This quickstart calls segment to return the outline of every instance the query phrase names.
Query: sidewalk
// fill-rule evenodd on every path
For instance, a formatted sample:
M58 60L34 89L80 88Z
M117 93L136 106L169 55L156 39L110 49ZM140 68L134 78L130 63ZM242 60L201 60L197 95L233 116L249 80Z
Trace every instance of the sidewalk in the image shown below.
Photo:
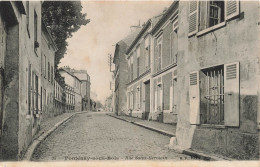
M54 117L48 118L46 119L41 121L40 128L39 132L34 136L34 139L36 139L44 133L45 133L53 127L55 126L55 124L63 120L68 117L72 116L72 115L76 113L64 113L62 114Z
M106 114L108 115L115 118L131 123L136 125L141 126L147 129L166 135L170 137L175 138L176 130L176 125L167 124L154 121L143 120L139 118L136 118L128 116L116 116L115 114L109 113L111 114ZM197 159L209 161L221 161L219 160L226 161L234 160L220 155L210 154L206 153L196 150L189 149L185 150L173 148L171 148L172 149L173 149L179 153L180 153L191 156L193 159ZM170 145L169 144L169 149L170 147Z
M35 149L40 143L44 140L54 131L62 124L77 114L87 113L87 111L81 111L83 112L78 112L64 113L60 115L42 120L39 131L34 137L31 144L28 146L27 150L22 159L22 160L29 161L31 161L30 160Z
M168 136L171 137L175 137L176 129L176 125L162 123L154 121L143 120L139 118L136 118L128 116L117 116L114 114L110 114L112 113L108 114L106 115L108 115L127 122L132 123L139 126L146 128Z

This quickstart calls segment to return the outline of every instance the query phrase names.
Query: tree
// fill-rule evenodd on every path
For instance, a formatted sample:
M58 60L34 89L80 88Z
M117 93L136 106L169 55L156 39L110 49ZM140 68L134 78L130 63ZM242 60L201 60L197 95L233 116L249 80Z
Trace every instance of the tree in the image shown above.
M84 14L82 13L82 9L81 2L79 1L44 1L43 5L42 6L42 18L48 29L50 29L51 33L52 36L58 48L58 50L55 55L55 68L57 72L57 69L58 65L66 52L68 44L66 41L67 39L72 37L72 33L77 31L82 25L85 25L90 22L90 20L86 18L86 13ZM59 78L59 75L56 71L55 76Z

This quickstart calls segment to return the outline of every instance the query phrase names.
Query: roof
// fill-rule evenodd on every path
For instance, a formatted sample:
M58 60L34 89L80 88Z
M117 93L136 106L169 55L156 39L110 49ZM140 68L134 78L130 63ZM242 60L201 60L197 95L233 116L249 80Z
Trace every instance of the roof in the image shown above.
M151 24L152 28L154 24L155 25L160 19L164 14L164 12L160 14L149 19L145 24L138 34L137 33L136 37L128 48L126 52L126 54L129 54L131 50L132 50L135 45L144 34Z
M58 49L58 48L52 36L50 31L46 25L46 24L43 20L42 18L42 25L43 31L44 29L46 33L47 32L49 38L51 43L52 43L52 47L53 46L55 51L59 50Z
M115 54L116 54L118 47L119 46L124 44L128 47L133 41L137 35L140 31L142 29L139 29L135 31L130 33L131 34L129 34L124 38L118 42L116 43ZM115 63L115 59L116 57L114 54L113 63Z
M175 0L168 9L160 20L156 23L151 32L153 35L157 30L161 29L159 28L164 24L162 23L166 23L164 22L167 21L168 17L172 15L171 14L175 11L173 9L177 7L176 5L178 4L179 0Z
M81 81L79 78L72 73L66 69L62 68L60 68L59 71L64 71L73 77L80 81Z

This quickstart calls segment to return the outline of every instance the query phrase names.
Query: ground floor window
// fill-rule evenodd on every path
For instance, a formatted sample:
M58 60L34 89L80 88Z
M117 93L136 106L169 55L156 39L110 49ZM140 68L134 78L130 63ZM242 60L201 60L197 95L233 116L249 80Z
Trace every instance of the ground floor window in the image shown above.
M224 124L224 67L222 64L221 66L217 66L205 69L202 70L200 77L200 83L201 97L200 101L201 105L201 123L206 124Z

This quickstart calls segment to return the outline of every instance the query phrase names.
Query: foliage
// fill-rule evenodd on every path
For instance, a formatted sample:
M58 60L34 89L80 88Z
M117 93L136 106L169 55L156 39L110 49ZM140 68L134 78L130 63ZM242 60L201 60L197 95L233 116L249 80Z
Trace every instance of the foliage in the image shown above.
M86 16L87 15L82 13L82 9L81 2L79 1L45 1L42 5L42 18L48 29L50 29L51 33L52 36L58 48L58 50L55 55L55 69L57 69L57 67L66 52L68 44L66 41L67 39L72 37L72 33L76 32L82 25L86 25L90 20L85 18ZM55 74L56 77L59 77L57 71Z

